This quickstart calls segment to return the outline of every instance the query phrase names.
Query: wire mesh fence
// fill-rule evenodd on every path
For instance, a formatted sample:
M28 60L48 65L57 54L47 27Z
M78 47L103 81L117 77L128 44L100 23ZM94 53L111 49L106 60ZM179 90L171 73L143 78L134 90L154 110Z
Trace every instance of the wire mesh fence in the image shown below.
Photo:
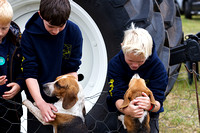
M174 86L172 90L166 98L166 99L164 103L165 112L161 113L159 121L160 127L160 131L163 133L169 133L167 132L174 133L183 133L181 132L187 133L191 133L200 132L200 127L198 110L198 103L197 99L199 88L198 88L200 84L198 79L199 75L194 71L193 77L195 74L196 79L193 78L193 83L188 82L192 79L188 79L188 74L189 74L186 69L182 66L182 70L179 72L178 77ZM197 86L195 86L195 85L195 80L197 84ZM172 76L176 77L176 74Z
M195 80L193 77L193 84L189 83L187 70L183 67L182 67L179 73L173 88L169 94L167 96L164 103L164 107L165 111L164 112L160 114L159 122L160 128L160 132L163 133L183 133L181 132L188 133L195 133L200 132L200 127L198 109L196 88L197 87L197 92L199 89L200 84L198 80L196 80L197 86L195 84ZM97 119L93 113L88 114L86 117L86 125L87 123L87 119L92 119L94 123L88 125L89 132L94 133L102 132L103 130L110 133L119 133L123 131L123 127L120 121L117 120L117 113L113 112L109 112L106 106L106 98L102 99L97 103L93 103L97 106L101 106L101 111L97 110L97 112L93 107L94 112L98 113L102 113L102 117ZM26 107L23 106L23 114L24 114L21 118L21 131L22 133L26 133L27 131L27 122L28 120L26 115L27 111ZM98 96L99 95L107 95L107 91L103 91L101 94L97 94L92 97L86 97L85 100L90 100L94 97ZM113 125L108 123L113 121L117 121L117 125L116 127L112 127ZM7 102L14 105L16 104L20 104L21 103L16 103L8 100ZM20 123L12 123L8 121L11 127L12 126ZM6 119L3 114L1 114L0 119ZM104 125L105 129L97 130L100 127L104 127L100 125ZM11 108L7 108L6 114L8 112L10 111L8 110L14 110ZM177 77L177 75L172 75L172 78ZM195 73L198 78L199 74ZM7 133L8 131L9 133L9 127L8 129Z

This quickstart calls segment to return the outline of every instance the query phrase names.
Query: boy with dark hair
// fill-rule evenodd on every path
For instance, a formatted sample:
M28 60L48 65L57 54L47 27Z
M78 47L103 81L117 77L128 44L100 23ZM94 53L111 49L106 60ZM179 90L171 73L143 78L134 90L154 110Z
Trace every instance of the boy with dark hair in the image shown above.
M40 5L39 11L37 12L30 18L25 27L25 30L22 37L22 51L25 58L23 62L23 66L24 74L29 92L26 92L28 100L34 101L40 110L42 115L45 122L49 122L54 120L56 116L55 116L53 112L58 110L50 103L54 103L58 99L55 97L49 97L44 94L42 85L46 83L55 80L57 76L68 73L74 76L78 79L77 72L81 63L82 51L82 43L83 41L81 32L78 26L69 20L68 20L70 13L71 9L70 4L68 0L41 0ZM46 126L41 126L39 122L32 121L28 120L28 132L53 132L52 127ZM29 111L28 118L34 117Z
M22 69L21 71L22 57L21 50L19 41L21 36L20 31L20 29L16 23L12 22L13 15L13 11L11 6L9 2L6 0L1 0L0 3L0 131L1 133L14 132L20 132L20 129L21 123L20 119L22 115L21 94L21 90L25 87L25 82L23 78Z

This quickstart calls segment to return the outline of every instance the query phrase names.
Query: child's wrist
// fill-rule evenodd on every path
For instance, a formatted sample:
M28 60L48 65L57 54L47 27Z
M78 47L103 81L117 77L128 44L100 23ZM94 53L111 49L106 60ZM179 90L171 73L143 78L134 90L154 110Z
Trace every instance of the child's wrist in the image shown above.
M151 104L151 106L149 110L147 111L152 112L154 110L155 106L155 104Z

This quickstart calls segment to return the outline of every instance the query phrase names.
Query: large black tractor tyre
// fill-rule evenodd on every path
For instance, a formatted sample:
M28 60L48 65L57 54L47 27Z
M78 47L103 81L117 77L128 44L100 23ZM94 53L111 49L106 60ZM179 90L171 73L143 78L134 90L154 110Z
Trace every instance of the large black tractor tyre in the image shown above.
M166 95L171 91L178 75L180 64L172 66L169 66L170 54L170 48L180 44L183 36L180 16L177 11L174 1L170 0L74 0L77 4L81 6L92 18L95 22L100 30L105 42L107 51L108 61L120 50L120 44L123 39L123 31L127 29L133 21L137 26L147 29L152 36L156 44L156 48L157 52L165 67L169 74L169 83L167 88ZM123 132L125 131L121 123L117 118L117 113L108 111L106 103L106 99L108 92L108 83L106 82L103 90L100 97L97 102L90 111L86 114L86 122L89 132L100 133L113 132L111 133Z

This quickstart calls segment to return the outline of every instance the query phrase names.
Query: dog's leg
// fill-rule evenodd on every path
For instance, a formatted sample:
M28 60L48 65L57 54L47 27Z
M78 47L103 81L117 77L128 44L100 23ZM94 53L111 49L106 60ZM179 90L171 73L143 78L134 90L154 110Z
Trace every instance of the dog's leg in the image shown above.
M40 111L36 106L34 106L32 102L27 99L22 102L34 116L44 125L50 125L48 123L44 122Z
M124 128L125 130L126 128L124 121L124 115L120 115L119 117L118 115L118 120L120 120L121 121Z

